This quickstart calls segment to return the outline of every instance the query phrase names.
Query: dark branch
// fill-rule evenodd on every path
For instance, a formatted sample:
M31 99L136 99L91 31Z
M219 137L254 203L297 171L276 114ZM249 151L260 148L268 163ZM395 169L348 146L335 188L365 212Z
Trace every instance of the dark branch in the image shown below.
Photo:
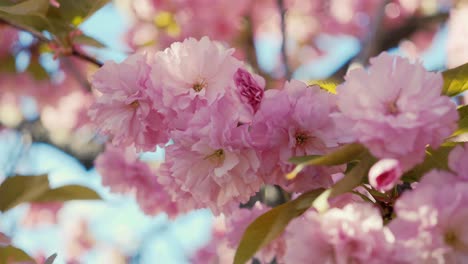
M102 67L103 65L103 63L95 58L84 53L83 53L75 48L72 48L72 52L71 55L72 55L86 61L91 63L99 67Z
M27 32L31 34L39 40L39 41L47 43L51 43L52 41L39 32L29 30L29 29L22 26L0 18L0 23L2 23L13 27L19 30ZM65 54L63 55L70 56L74 56L100 67L104 64L95 58L84 53L76 48L72 46L71 48L71 52L69 54Z
M289 66L289 62L288 60L286 42L287 42L286 21L286 11L283 0L277 0L277 4L280 15L280 20L281 26L280 24L282 36L281 47L281 51L282 63L284 67L285 72L285 76L288 81L291 77L291 70Z
M416 16L406 19L402 26L394 29L382 31L382 33L375 46L374 52L370 53L370 57L377 55L381 52L388 50L399 45L402 40L410 38L411 36L419 30L427 28L432 25L444 22L448 19L449 15L448 13L439 13L434 15L424 16ZM342 80L347 70L351 63L355 58L351 58L336 71L332 76L332 78L338 80Z
M94 161L98 154L102 152L104 148L103 144L96 142L92 141L82 144L78 144L72 140L62 145L56 144L51 138L48 131L44 126L39 119L34 121L24 121L15 127L8 127L3 125L5 124L0 123L0 129L5 127L11 129L13 129L20 132L31 139L32 142L37 143L43 143L48 144L56 148L77 159L86 169L91 169L94 165Z

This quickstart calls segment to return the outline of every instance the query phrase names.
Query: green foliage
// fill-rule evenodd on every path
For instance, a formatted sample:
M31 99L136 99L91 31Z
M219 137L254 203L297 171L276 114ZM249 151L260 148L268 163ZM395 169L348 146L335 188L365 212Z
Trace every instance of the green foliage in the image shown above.
M47 17L54 20L60 21L69 25L77 26L83 22L98 10L110 1L108 0L79 0L81 1L73 0L60 0L60 8L50 7L47 13Z
M52 34L53 39L57 40L60 44L66 47L71 45L69 37L69 33L77 29L77 26L83 22L103 6L109 2L109 0L60 0L60 8L50 6L49 0L25 0L13 5L0 4L0 18L11 24L29 31L37 36L44 36L42 31L46 31ZM84 44L99 47L100 43L88 36L83 36L78 39L78 44Z
M458 127L456 131L450 136L449 141L459 141L457 138L457 136L468 132L468 105L464 105L457 108L459 116Z
M328 199L333 198L345 193L350 192L355 188L362 184L365 180L369 170L376 161L376 159L369 154L367 154L362 156L362 159L339 181L333 186L329 189L324 192L318 197L314 200L312 205L320 212L328 210Z
M44 15L47 11L49 7L49 0L26 0L13 4L11 4L12 1L8 1L9 3L5 5L5 1L1 1L0 4L0 11L14 15L34 15L32 14L40 15Z
M0 247L0 263L36 263L33 258L28 255L27 253L20 249L10 245L5 247L1 246Z
M333 152L323 156L314 155L295 157L290 158L289 161L297 165L295 169L290 173L287 176L288 179L293 179L304 167L312 165L320 165L329 166L345 164L351 162L357 158L358 156L366 151L366 148L360 144L356 143L344 145Z
M442 94L449 96L454 96L463 92L468 89L468 64L464 64L460 66L443 72L444 84Z
M299 164L314 165L323 165L330 166L344 164L355 160L358 155L364 152L366 148L360 144L356 143L344 145L333 152L323 156L315 155L303 156L293 157L289 159L290 162L299 165Z
M73 43L76 44L90 46L98 48L104 48L105 46L103 43L91 37L84 35L78 35L73 39Z
M48 190L34 200L34 202L54 202L58 201L62 202L72 200L100 200L101 198L95 191L88 188L84 186L78 185L68 185Z
M234 263L237 264L244 263L253 257L256 252L280 235L289 223L290 221L299 216L313 205L319 212L328 209L328 199L351 191L358 186L363 183L371 166L375 163L376 159L366 152L364 147L357 145L349 146L345 149L344 153L354 153L352 157L350 156L346 159L341 155L333 156L337 159L325 159L326 162L331 162L334 166L338 161L351 160L360 160L344 177L328 190L319 189L308 192L295 199L272 209L259 217L249 225L243 236L236 253ZM349 150L354 149L354 151Z
M33 201L40 196L49 189L49 183L47 175L40 175L38 176L18 176L10 177L4 180L0 186L0 197L2 198L0 201L0 211L3 212L8 210L20 204L25 202L29 202Z
M449 170L448 165L448 156L450 152L457 144L445 144L435 150L429 147L426 150L426 154L425 158L423 162L404 174L401 179L406 182L412 182L419 181L422 176L426 173L433 169Z
M71 200L98 200L102 198L94 191L84 186L73 185L63 186L52 190L49 185L49 181L47 175L39 175L37 176L15 176L7 178L1 183L0 188L0 212L4 212L22 203L33 202L63 202Z
M27 69L28 72L37 80L45 80L49 78L49 76L47 72L42 66L39 62L38 60L35 60L31 61Z
M300 196L296 199L278 206L270 210L259 217L252 223L249 226L246 230L241 240L234 259L234 264L244 264L253 257L256 252L280 235L291 220L305 212L310 206L314 199L324 191L320 189L308 192Z

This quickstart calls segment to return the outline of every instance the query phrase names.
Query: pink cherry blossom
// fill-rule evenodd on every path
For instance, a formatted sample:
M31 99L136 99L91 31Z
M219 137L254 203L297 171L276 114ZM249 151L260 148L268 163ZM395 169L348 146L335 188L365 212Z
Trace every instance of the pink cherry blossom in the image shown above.
M153 101L159 103L162 99L162 105L168 109L163 110L169 122L170 129L186 129L188 121L199 108L211 105L225 94L228 89L235 87L233 76L241 65L241 62L232 57L233 50L224 48L221 44L204 37L200 40L189 38L182 42L177 42L173 44L163 52L159 52L155 54L153 61L151 73L151 85L150 94ZM161 108L159 105L154 108Z
M398 160L392 159L382 159L372 166L369 172L369 182L372 187L379 191L388 191L392 189L396 185L400 179L402 175L402 171Z
M450 18L448 22L447 50L447 66L450 68L456 67L468 62L468 51L466 48L468 42L465 36L468 34L468 27L466 23L466 17L468 14L468 5L461 5L460 8L452 9L450 13Z
M291 171L295 167L287 161L293 156L314 155L323 155L338 145L337 135L333 121L328 116L334 109L334 96L316 86L308 87L305 83L293 80L285 85L282 90L267 90L259 109L254 118L248 131L248 136L261 157L262 165L260 171L266 182L272 184L277 184L291 191L302 191L319 187L325 187L332 183L330 175L335 172L339 172L340 168L329 168L311 167L297 176L296 181L300 181L300 184L294 184L294 181L286 182L285 174Z
M254 74L249 73L248 71L240 67L235 74L234 77L235 84L238 89L234 93L238 99L239 98L246 113L245 120L250 121L255 113L259 110L260 104L263 98L265 85L265 80L261 76Z
M89 115L101 132L111 137L112 143L116 146L123 147L133 145L139 150L154 150L157 144L165 144L168 140L167 130L165 130L164 117L153 107L153 103L147 95L148 84L150 69L145 55L137 54L133 54L120 64L110 61L97 71L93 77L92 82L93 87L103 94L96 99L96 103L90 108Z
M356 204L349 204L341 209L337 208L333 208L321 215L312 210L307 211L303 216L292 221L286 230L286 253L284 259L286 263L308 263L312 260L316 263L384 263L392 253L394 238L387 228L383 224L382 217L377 209L368 204Z
M0 232L0 245L1 247L9 245L11 243L11 239L6 235L4 233Z
M152 172L148 164L138 160L134 152L131 149L121 150L108 145L105 152L99 155L95 162L96 168L102 177L102 185L110 187L111 192L120 193L133 193L141 209L147 214L154 215L161 212L165 212L170 216L175 216L178 212L176 205L171 199L169 195L163 187L158 182L157 176Z
M397 201L395 208L397 217L389 225L397 239L397 245L395 258L401 263L465 263L468 259L468 229L465 224L468 216L468 182L459 180L455 175L446 172L434 170L426 174L414 190L405 192Z
M426 71L420 63L411 64L407 59L383 53L377 57L371 60L371 65L368 70L362 69L356 69L349 72L345 78L345 82L337 88L338 92L338 103L341 113L336 115L336 121L343 132L349 132L349 136L362 143L377 157L398 159L401 163L403 170L407 170L424 159L426 144L436 148L455 130L458 117L455 106L447 96L441 96L443 80L440 73L433 73Z
M194 255L190 256L190 263L195 264L225 264L232 263L234 258L235 250L234 248L228 246L228 243L226 239L226 219L223 214L214 219L213 224L212 232L210 241L205 245L197 250Z
M236 103L226 98L209 107L205 108L196 114L188 125L190 129L185 131L176 131L171 134L174 144L166 147L166 161L162 164L160 173L160 182L170 190L174 200L178 202L184 211L199 208L210 208L216 216L222 212L228 213L237 208L239 204L247 202L252 195L258 191L263 181L256 173L260 166L260 161L256 153L242 138L243 127L238 127L238 118L231 116L236 114Z
M448 163L450 168L454 173L458 175L459 179L466 180L468 180L468 144L465 143L464 145L459 145L454 148L450 153L448 159Z
M33 227L37 227L46 224L57 224L59 211L63 208L63 203L59 202L48 202L44 203L31 203L26 214L21 222L25 226Z

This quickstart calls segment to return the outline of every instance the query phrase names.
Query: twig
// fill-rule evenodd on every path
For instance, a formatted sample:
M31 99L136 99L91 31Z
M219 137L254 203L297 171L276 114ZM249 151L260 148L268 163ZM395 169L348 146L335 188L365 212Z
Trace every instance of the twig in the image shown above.
M416 16L408 18L403 24L403 26L390 30L384 30L382 34L379 34L380 38L373 53L375 53L370 55L371 57L381 52L397 46L401 40L408 38L413 34L419 30L428 26L435 23L440 23L446 21L449 15L448 13L437 13L437 14L425 16ZM332 79L341 80L346 73L347 69L351 63L358 55L352 58L343 64L331 77Z
M72 55L86 61L91 63L99 67L102 67L103 65L103 63L95 58L86 54L81 52L75 48L72 48L72 52L71 55Z
M287 40L286 25L286 10L284 4L284 0L277 0L277 4L280 14L282 39L281 44L281 53L282 61L285 71L285 75L286 79L290 79L291 77L291 68L290 70L287 54L287 49L286 44Z
M13 27L19 30L28 32L42 42L49 43L50 43L54 40L49 39L39 32L30 30L27 28L22 26L0 18L0 22ZM95 58L83 53L74 47L72 45L71 52L68 54L64 54L67 55L76 56L76 57L94 64L99 67L100 67L104 64Z
M390 0L386 0L381 3L378 9L375 16L375 20L373 21L372 26L369 33L366 38L362 43L362 48L360 52L357 56L352 62L351 65L356 64L364 65L368 63L369 58L378 53L377 49L378 49L380 41L382 38L383 31L382 29L383 23L385 16L385 8L388 3L390 3Z
M30 121L25 121L21 122L18 126L14 127L10 127L6 126L0 122L0 128L7 128L15 130L20 132L24 135L30 137L31 142L38 143L44 143L52 146L77 159L84 167L84 168L89 169L93 167L94 161L98 154L103 151L104 145L97 142L91 141L79 146L74 146L75 143L73 139L68 143L63 145L59 145L54 142L49 134L49 133L40 120L40 119Z

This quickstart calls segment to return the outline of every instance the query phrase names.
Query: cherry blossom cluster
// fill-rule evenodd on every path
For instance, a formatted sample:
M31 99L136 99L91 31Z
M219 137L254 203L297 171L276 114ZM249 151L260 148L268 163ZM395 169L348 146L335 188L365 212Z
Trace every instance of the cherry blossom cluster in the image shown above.
M441 95L443 82L441 74L426 71L420 63L384 53L372 59L368 68L351 70L334 95L321 87L294 80L287 82L279 89L267 89L264 79L232 55L235 51L205 37L199 40L192 38L174 43L164 51L133 54L121 63L108 62L92 76L92 85L100 94L88 113L102 134L107 135L110 142L95 164L102 177L102 182L114 192L134 194L143 211L149 214L165 212L172 216L199 208L209 208L217 218L212 242L194 256L194 262L201 257L207 263L219 263L221 257L231 259L247 225L269 208L259 202L251 209L239 209L264 185L276 185L295 196L308 191L332 186L345 172L346 166L308 166L290 181L284 176L295 167L288 159L295 156L326 155L349 143L361 143L377 161L369 172L368 187L355 190L368 200L353 194L342 195L330 203L330 209L323 213L310 209L291 223L283 234L258 253L256 257L266 264L275 258L278 263L301 263L314 258L320 263L383 263L403 263L452 261L457 264L466 254L467 244L461 222L465 215L466 149L458 145L449 156L450 172L430 171L410 190L395 198L395 212L388 226L380 208L366 201L375 199L365 188L381 193L391 192L401 181L401 176L425 160L427 145L436 150L457 127L458 116L456 106L447 96ZM137 158L135 151L154 151L158 147L165 148L165 161L154 169Z

